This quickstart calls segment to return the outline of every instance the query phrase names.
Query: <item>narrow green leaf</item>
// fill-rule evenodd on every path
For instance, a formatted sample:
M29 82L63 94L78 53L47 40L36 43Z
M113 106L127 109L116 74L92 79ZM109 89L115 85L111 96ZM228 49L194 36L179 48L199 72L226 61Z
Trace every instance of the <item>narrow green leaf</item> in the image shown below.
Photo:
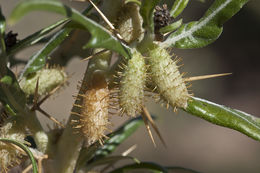
M141 117L139 117L131 120L126 123L114 132L112 133L108 136L109 138L101 148L102 149L97 150L94 157L96 159L94 160L99 159L106 156L110 154L126 139L131 135L142 125L143 125L143 121Z
M78 160L76 169L80 169L81 167L85 166L86 163L91 164L91 163L103 158L112 153L120 144L137 130L143 123L142 119L139 117L131 120L125 123L120 127L112 133L108 135L109 139L105 141L104 145L100 146L99 142L97 142L89 147L88 148L84 148L82 149Z
M173 23L171 23L171 24L164 27L160 29L161 34L162 33L165 33L172 32L177 29L182 25L182 19L181 19Z
M159 3L159 0L143 0L142 3L140 10L140 13L143 19L143 27L148 29L152 34L154 31L154 27L153 14L155 6Z
M8 143L11 143L19 147L23 150L25 151L32 163L32 165L33 173L38 173L37 162L36 162L32 153L27 146L22 143L19 142L11 139L0 138L0 141Z
M130 53L128 47L124 45L108 31L100 25L86 17L80 13L76 10L65 5L58 1L54 0L41 0L43 1L35 0L29 0L19 3L13 11L10 18L10 23L13 23L20 19L21 17L30 12L36 10L42 10L55 12L63 15L78 23L80 23L84 28L90 32L92 36L91 38L85 47L100 48L98 47L104 48L115 51L128 58L130 58Z
M172 166L174 167L166 167L167 170L172 171L179 171L183 172L184 171L186 173L200 173L200 172L187 168L176 166Z
M131 160L135 162L136 163L140 163L140 161L133 157L129 156L110 156L103 158L91 163L91 164L86 165L86 167L81 170L84 170L84 172L87 172L91 170L95 167L103 165L114 164L119 161L126 160Z
M190 0L175 0L171 10L170 13L171 16L175 18L184 10L187 5L189 1Z
M63 29L57 32L45 45L45 46L34 55L32 56L24 68L20 76L20 79L22 76L26 76L29 74L37 71L44 67L46 65L46 61L49 54L58 46L69 36L69 33L73 30L70 28L66 29Z
M71 23L73 22L66 23L68 24L64 26L65 27L53 35L51 39L45 44L45 46L34 55L32 56L23 70L20 76L21 79L23 76L37 71L44 67L46 63L46 60L48 56L56 47L60 45L60 43L66 39L72 31L74 29L70 27L75 24ZM84 15L86 15L92 8L92 6L88 6L82 13Z
M4 108L8 116L9 115L13 116L17 115L11 107L7 104L6 105L5 103Z
M31 35L20 41L12 47L7 51L7 55L9 56L26 47L26 46L30 46L35 44L38 43L45 43L49 41L50 39L54 37L61 40L62 36L65 37L63 39L67 38L71 30L71 28L66 27L73 22L70 22L62 28L63 32L59 32L59 33L61 36L57 36L56 33L53 34L46 37L44 36L47 34L68 21L70 20L68 19L63 19L45 28L38 31ZM92 6L88 6L82 13L84 15L86 15L92 8ZM21 60L13 60L19 63L21 63ZM97 2L101 0L96 0L92 2L98 1ZM55 42L55 40L52 41ZM51 44L50 42L49 44ZM15 64L14 62L13 64ZM10 57L9 58L10 60Z
M4 39L5 35L6 23L4 15L2 14L2 10L0 5L0 76L1 76L5 75L6 71L7 58L6 54L6 50L5 41Z
M5 18L3 14L2 15L2 10L0 5L0 34L3 35L5 34L6 24Z
M68 19L63 19L47 27L36 32L32 34L20 41L12 47L7 51L7 55L9 56L19 51L20 50L24 49L25 47L33 45L37 43L43 39L45 35L49 33L58 27L62 25L68 21Z
M19 112L23 110L25 106L26 102L26 97L22 90L21 89L15 75L13 73L9 68L5 68L7 69L7 74L0 79L0 101L5 104L9 105L9 106L13 111L14 112Z
M215 0L215 1L199 21L193 21L189 23L183 25L176 31L169 36L165 41L161 43L161 46L166 48L171 46L174 47L186 49L189 48L198 48L203 47L215 41L219 37L222 32L222 28L223 24L239 11L242 7L249 0Z
M193 97L189 102L188 100L188 105L185 111L189 113L204 119L214 124L215 124L233 129L238 131L256 140L260 141L260 119L246 113L220 105L198 98Z
M71 21L66 25L62 28L63 32L59 32L59 33L61 36L57 36L56 33L53 34L46 37L44 36L49 33L58 27L69 21L69 19L65 18L67 19L63 19L47 27L36 32L20 41L12 47L7 51L7 55L9 56L15 53L20 50L25 48L26 46L30 46L35 44L38 43L44 42L45 43L49 41L50 39L54 37L58 39L59 40L61 40L62 36L65 37L63 39L67 38L70 32L72 31L70 27L67 26L71 26L72 22ZM88 6L82 13L84 15L86 15L92 8L92 6ZM20 62L22 61L14 60ZM55 40L52 41L55 42ZM95 0L98 1L100 0ZM95 2L94 0L93 2ZM49 44L51 44L50 42Z
M168 172L166 168L162 167L162 166L155 163L149 162L142 162L140 163L130 164L114 170L109 173L123 173L131 171L133 172L134 170L143 169L151 171L158 173L166 173Z

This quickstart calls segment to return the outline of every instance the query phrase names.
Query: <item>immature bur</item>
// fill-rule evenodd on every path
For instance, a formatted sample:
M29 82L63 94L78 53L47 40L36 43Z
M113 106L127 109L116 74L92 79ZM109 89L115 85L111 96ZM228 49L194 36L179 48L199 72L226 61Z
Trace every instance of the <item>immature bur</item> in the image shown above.
M142 111L143 102L144 96L144 92L146 77L146 67L144 58L141 54L136 51L133 54L132 58L128 61L127 66L125 66L124 70L121 74L121 79L119 85L119 102L121 110L121 114L125 114L129 116L134 117Z
M187 102L190 96L187 89L183 76L179 71L177 64L176 65L177 61L171 59L171 57L168 52L164 49L158 47L150 51L150 56L148 59L149 69L149 73L150 71L152 81L156 86L157 91L163 99L164 100L175 109L178 107L182 108L186 108L187 106Z
M98 140L102 145L103 141L103 137L107 137L105 136L105 132L107 129L107 125L109 124L108 120L109 98L109 91L108 86L105 79L102 75L98 74L94 74L92 80L91 85L87 86L86 92L84 94L80 94L76 97L81 98L82 98L82 104L80 105L73 105L80 108L80 112L78 113L71 113L78 115L80 118L78 122L78 125L74 126L75 128L79 128L85 137L86 139L87 145L91 145L92 144ZM85 82L82 83L85 84Z
M19 84L27 96L34 95L37 81L39 82L38 87L38 95L41 96L45 95L52 91L55 88L60 85L64 84L67 79L67 75L63 69L59 67L54 68L56 67L50 68L51 67L46 67L42 69L37 71L37 72L30 74L25 77L22 77L22 78Z

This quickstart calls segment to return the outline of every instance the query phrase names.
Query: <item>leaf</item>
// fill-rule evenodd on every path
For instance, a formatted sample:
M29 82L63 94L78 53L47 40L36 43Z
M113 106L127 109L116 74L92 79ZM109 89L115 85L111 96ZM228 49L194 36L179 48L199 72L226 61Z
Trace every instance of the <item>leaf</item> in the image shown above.
M78 23L80 23L84 28L90 32L92 36L91 38L85 47L100 48L98 47L104 48L115 51L128 58L130 58L129 51L128 47L124 45L116 38L113 35L100 25L86 17L80 13L76 10L67 6L64 4L55 0L28 0L20 3L19 3L13 11L10 18L9 22L12 23L16 22L18 20L23 16L28 13L35 10L42 10L55 12L63 15Z
M200 48L205 46L215 41L219 37L222 32L223 28L222 29L223 24L239 11L242 7L249 0L215 0L215 1L199 21L193 21L189 23L183 25L176 31L169 36L165 41L161 43L161 46L165 48L172 47L187 49L188 48Z
M149 162L143 162L139 163L131 164L121 167L122 168L118 168L110 172L111 173L124 173L130 171L141 169L143 169L151 171L158 173L166 173L168 172L167 169L155 163Z
M47 57L56 47L60 45L60 43L66 39L72 31L73 29L70 27L75 24L72 23L74 22L70 22L65 25L63 29L62 29L56 33L52 37L45 45L45 46L34 55L32 56L25 67L21 73L20 78L29 74L35 72L39 70L45 66ZM81 13L85 15L92 9L92 6L88 7Z
M204 119L214 124L215 124L233 129L238 131L256 140L260 141L260 119L241 111L229 108L222 105L220 105L198 98L193 97L189 102L188 100L188 105L185 111L199 117Z
M76 169L79 169L85 166L86 162L88 162L88 165L96 162L97 161L102 159L113 152L120 144L137 130L143 123L143 122L140 116L139 118L135 118L127 122L115 131L109 135L108 134L109 139L105 141L104 145L100 148L100 144L98 143L92 145L91 147L87 148L83 148L81 152L78 160Z
M2 14L2 10L0 5L0 32L1 36L4 36L6 27L6 21L4 15Z
M171 10L170 13L171 16L175 18L184 10L187 5L189 1L190 0L175 0Z
M0 138L0 141L8 143L11 143L19 147L26 152L28 156L32 163L32 165L33 173L38 173L37 163L36 162L32 153L27 146L22 143L19 142L15 140L3 138Z
M154 11L155 6L159 3L159 0L143 0L141 5L140 12L141 15L143 19L143 27L146 28L153 33L154 29L153 13Z
M9 49L7 52L8 57L9 56L28 46L34 45L35 44L42 40L46 34L47 34L55 29L68 21L68 19L63 19L49 26L34 33L20 41Z
M69 34L72 30L71 28L67 28L69 29L65 29L61 30L54 35L45 45L45 46L34 55L32 56L26 65L21 73L20 78L29 74L37 71L44 67L46 64L47 56L58 46L67 38Z
M66 26L69 26L73 22L69 21L68 23L69 19L65 18L67 19L63 19L45 28L38 31L31 35L20 41L12 47L7 51L7 55L9 56L26 47L26 46L30 46L36 44L36 43L47 42L46 40L51 40L49 39L53 37L60 38L61 40L61 36L59 37L55 36L55 34L51 35L47 36L49 37L44 37L44 36L58 27L64 24L64 23L68 22L67 25L64 26L62 30L64 31L62 32L58 33L64 37L64 39L68 37L69 34L70 33L65 30L70 30L71 32L71 28L66 28ZM92 6L88 6L82 13L84 15L86 15L92 8ZM98 1L100 0L95 0Z
M86 163L90 164L96 161L105 157L113 152L120 144L137 130L143 123L141 117L139 117L131 120L125 123L115 131L112 133L108 135L109 139L105 141L104 145L100 146L99 142L97 142L89 147L88 148L84 148L82 149L78 160L76 169L80 169L81 167L85 166Z
M171 24L164 27L160 29L161 34L162 33L166 33L171 32L179 28L182 24L182 19L181 19L177 21L173 23L171 23Z
M92 163L87 165L85 168L86 169L81 169L85 172L87 172L93 169L93 168L101 165L114 164L119 161L126 160L131 160L137 163L140 163L140 161L135 158L134 158L130 156L108 156L110 157L106 157L96 161Z
M184 171L186 173L200 173L200 172L187 168L176 166L172 167L167 167L165 168L169 171L176 171L174 172L179 171L183 172Z
M7 69L7 74L0 79L0 101L5 104L11 108L13 112L19 112L23 111L24 108L26 103L26 97L22 90L21 89L17 80L15 76L12 71L9 68L5 68Z
M6 23L4 15L2 14L1 5L0 7L0 72L1 76L5 75L6 71L7 58L6 55L6 49L4 37L5 35Z
M94 160L96 160L104 157L110 154L126 139L131 135L142 125L143 125L143 121L141 117L137 117L139 118L135 118L127 122L122 126L114 132L112 133L108 136L109 138L100 149L96 151L94 158Z

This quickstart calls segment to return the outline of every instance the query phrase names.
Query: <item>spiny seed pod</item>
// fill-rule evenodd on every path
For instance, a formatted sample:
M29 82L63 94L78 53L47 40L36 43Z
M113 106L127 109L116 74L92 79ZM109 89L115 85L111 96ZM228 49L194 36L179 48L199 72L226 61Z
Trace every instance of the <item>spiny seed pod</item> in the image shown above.
M79 94L76 99L82 99L82 104L80 105L73 105L80 108L80 112L79 113L73 112L71 113L74 114L79 115L80 118L77 126L73 126L76 128L79 128L86 138L86 142L88 146L92 144L96 141L97 141L98 139L101 144L103 143L102 138L107 136L104 134L107 129L107 125L109 124L108 120L109 98L109 91L107 83L103 75L101 74L95 73L97 74L93 74L92 85L88 86L86 91L84 95ZM85 84L84 80L83 82L83 86Z
M51 91L58 86L62 84L66 81L67 77L67 76L63 69L59 67L57 68L50 68L46 67L34 73L22 78L20 82L20 86L27 96L33 95L35 92L37 80L39 79L38 91L38 95L43 96L41 95L45 95Z
M188 91L183 78L178 69L178 66L176 65L177 61L172 60L171 57L168 52L164 49L158 47L150 51L150 56L148 59L149 67L149 71L151 74L152 82L156 85L157 89L157 90L162 98L175 109L176 109L176 107L186 108L188 99L189 97Z
M144 58L141 54L136 51L135 51L132 58L128 61L127 65L121 75L121 79L119 85L119 102L122 115L124 113L128 115L135 118L136 114L140 113L142 108L144 96L145 83L146 79L146 67Z
M18 149L11 144L9 143L0 142L0 164L1 172L7 172L8 170L8 168L13 167L19 164L23 155L23 153ZM14 125L15 122L9 122L5 124L0 128L0 138L4 138L11 139L24 143L25 134L20 129L16 129Z

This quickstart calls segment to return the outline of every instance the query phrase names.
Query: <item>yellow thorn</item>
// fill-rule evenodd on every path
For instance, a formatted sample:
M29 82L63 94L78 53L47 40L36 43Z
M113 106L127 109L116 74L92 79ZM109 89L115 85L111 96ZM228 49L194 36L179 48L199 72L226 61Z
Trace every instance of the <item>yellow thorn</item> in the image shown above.
M81 125L78 125L76 126L73 127L77 129L84 127Z
M173 111L174 111L176 114L178 110L176 106L175 106Z
M169 102L167 102L166 107L167 111L169 107Z
M127 156L128 155L137 148L137 144L135 144L129 148L120 155L124 156Z
M82 108L82 105L74 104L72 105L76 107Z
M48 118L58 125L63 128L65 128L63 124L53 117L46 112L40 108L39 107L36 109Z
M123 70L124 68L120 65L118 65L119 68Z
M78 94L77 96L85 98L86 96L83 94Z
M79 113L75 112L71 112L72 115L76 115L81 117L83 116Z
M223 74L218 74L208 75L198 76L186 78L183 80L186 82L198 80L201 80L211 78L219 77L224 76L230 75L233 73L221 73Z
M100 139L98 140L101 146L103 146L103 142L102 139Z
M93 6L97 11L103 19L114 32L119 39L122 40L123 39L119 33L117 33L114 27L111 23L106 17L99 9L91 0L88 0Z
M105 49L103 50L102 50L98 52L83 59L82 60L82 61L86 61L89 60L97 55L98 55L107 51L109 51Z
M154 147L156 147L156 144L151 131L150 127L148 123L148 121L145 115L144 114L143 112L142 115L141 113L144 122L149 135L151 139L153 144L154 144Z
M142 107L144 116L146 116L147 119L151 124L153 128L157 134L164 146L167 147L166 143L163 138L158 128L152 118L149 112L146 107L142 106L144 107Z

